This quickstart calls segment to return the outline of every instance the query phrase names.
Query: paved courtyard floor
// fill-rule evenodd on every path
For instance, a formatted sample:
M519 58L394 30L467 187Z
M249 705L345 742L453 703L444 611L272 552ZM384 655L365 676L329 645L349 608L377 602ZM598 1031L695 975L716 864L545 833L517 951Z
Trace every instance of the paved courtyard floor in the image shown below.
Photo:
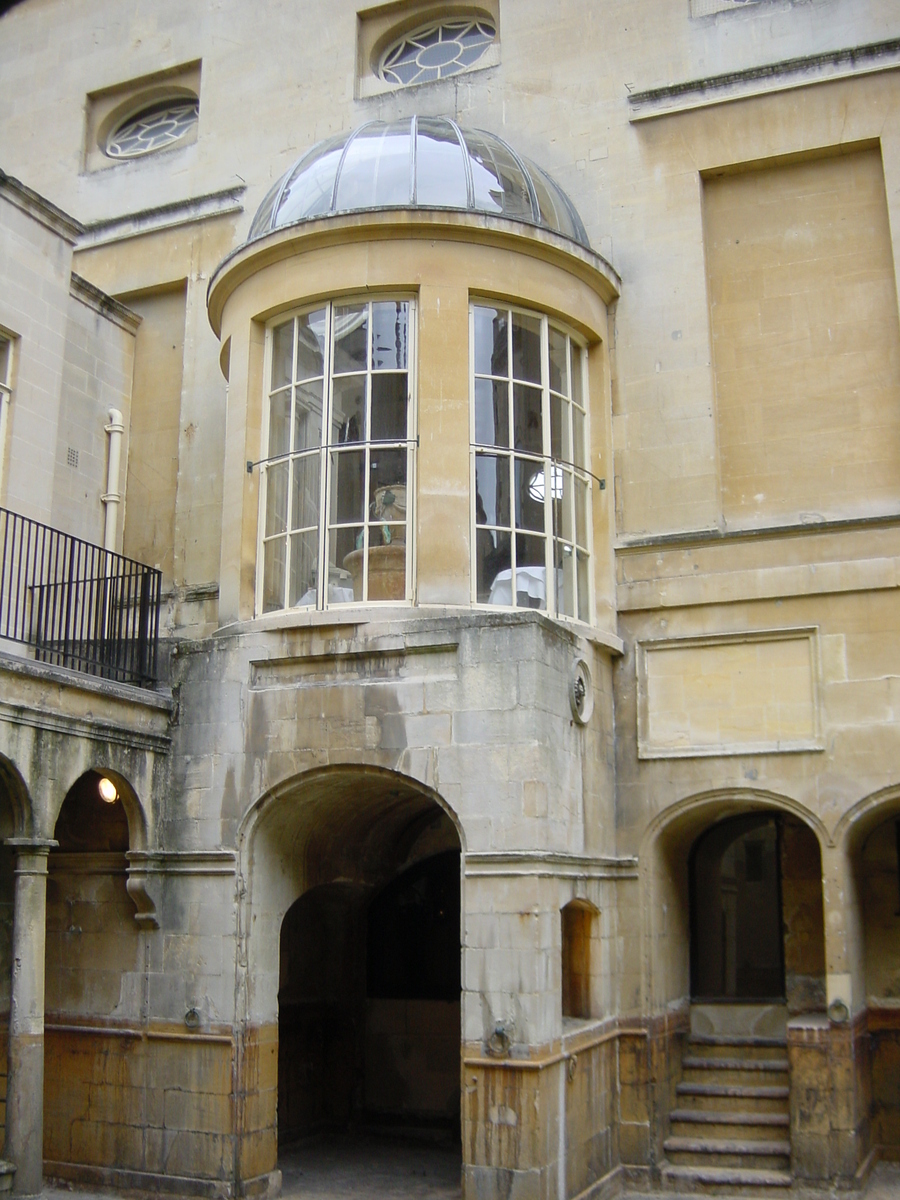
M347 1200L348 1196L373 1200L457 1200L460 1196L460 1149L359 1135L341 1135L314 1141L283 1154L279 1163L283 1173L283 1200ZM785 1200L900 1200L900 1164L881 1163L876 1167L862 1192L803 1189L789 1193ZM122 1200L123 1193L47 1185L42 1196L48 1200ZM668 1193L633 1191L623 1193L623 1200L684 1200L684 1192L677 1197ZM149 1193L131 1193L147 1198Z

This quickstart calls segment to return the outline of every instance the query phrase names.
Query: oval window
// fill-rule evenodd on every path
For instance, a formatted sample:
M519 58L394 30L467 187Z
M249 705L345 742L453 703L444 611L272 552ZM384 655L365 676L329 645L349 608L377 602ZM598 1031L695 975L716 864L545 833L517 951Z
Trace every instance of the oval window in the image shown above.
M108 137L104 149L107 156L118 159L138 157L167 147L185 138L196 126L199 110L199 101L195 98L178 98L155 103L122 121Z
M413 31L390 45L381 59L378 74L385 82L402 85L418 84L443 79L473 67L481 58L496 38L496 29L488 20L460 20L433 23Z

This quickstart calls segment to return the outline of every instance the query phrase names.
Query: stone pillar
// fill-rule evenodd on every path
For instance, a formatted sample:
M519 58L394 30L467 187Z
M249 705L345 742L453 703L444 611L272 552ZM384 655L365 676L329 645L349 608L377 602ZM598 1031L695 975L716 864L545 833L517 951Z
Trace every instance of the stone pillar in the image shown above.
M43 1129L44 1004L47 856L55 841L25 838L9 838L6 842L16 853L10 1015L9 1030L6 1135L6 1157L17 1167L12 1190L19 1195L38 1196L42 1192Z
M824 848L822 853L828 1012L795 1016L788 1021L787 1039L791 1084L791 1167L794 1178L820 1182L829 1180L849 1183L863 1169L870 1153L871 1075L865 1001L865 985L862 931L856 882L849 858L841 848Z

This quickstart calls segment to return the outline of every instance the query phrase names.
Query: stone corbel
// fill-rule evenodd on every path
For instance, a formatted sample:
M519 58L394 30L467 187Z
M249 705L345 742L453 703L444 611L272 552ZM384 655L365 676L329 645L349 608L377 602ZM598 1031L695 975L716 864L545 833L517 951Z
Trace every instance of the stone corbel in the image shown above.
M156 911L156 903L148 891L148 885L150 873L147 852L132 851L125 854L128 862L126 889L136 908L135 920L142 929L159 929L159 922Z

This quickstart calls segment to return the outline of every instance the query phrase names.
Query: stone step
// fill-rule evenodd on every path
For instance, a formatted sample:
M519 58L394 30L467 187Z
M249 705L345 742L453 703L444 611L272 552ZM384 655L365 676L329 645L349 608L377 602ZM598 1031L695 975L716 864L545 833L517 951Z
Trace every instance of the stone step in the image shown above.
M759 1169L788 1169L790 1164L790 1142L782 1140L745 1139L722 1137L669 1136L664 1143L666 1154L674 1165L691 1165Z
M789 1087L785 1085L758 1086L731 1082L727 1083L681 1081L675 1089L683 1107L693 1109L738 1111L748 1113L773 1112L786 1112L789 1096Z
M780 1048L783 1052L786 1048L786 1038L774 1036L735 1035L717 1034L690 1034L687 1039L689 1045L700 1047L710 1046L715 1047L729 1046L750 1049L760 1049Z
M739 1071L762 1072L778 1072L787 1073L789 1069L789 1062L787 1058L754 1058L688 1056L683 1058L682 1063L683 1070L699 1070L708 1071L712 1070L730 1072Z
M782 1131L788 1131L790 1118L788 1112L756 1112L707 1110L695 1108L674 1109L670 1114L670 1132L673 1136L739 1138L746 1140L769 1140Z
M782 1189L791 1187L791 1175L789 1171L757 1168L723 1167L694 1165L684 1166L664 1164L661 1172L663 1186L681 1193L732 1194L746 1194L748 1190L754 1195L778 1194Z

